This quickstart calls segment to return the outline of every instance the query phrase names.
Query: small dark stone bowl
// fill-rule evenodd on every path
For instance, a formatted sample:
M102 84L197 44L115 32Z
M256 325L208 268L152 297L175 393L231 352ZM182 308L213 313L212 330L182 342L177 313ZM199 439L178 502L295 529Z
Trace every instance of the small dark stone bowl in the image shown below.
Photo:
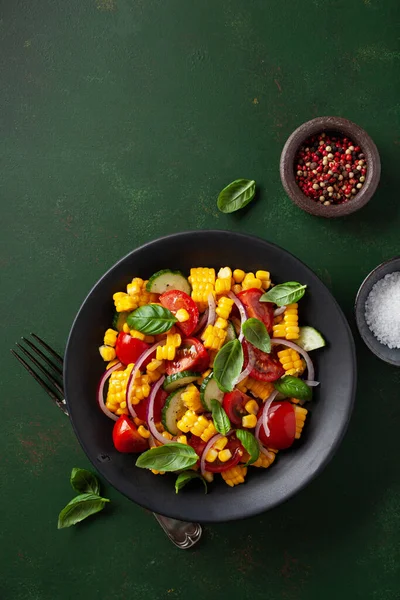
M280 175L284 189L293 202L306 212L318 216L328 218L345 216L358 210L367 204L375 192L380 179L381 168L380 157L376 145L367 133L360 127L354 123L344 118L327 116L316 118L305 123L295 130L288 139L282 151L280 162ZM299 187L295 179L294 163L297 152L304 141L311 136L326 131L334 132L350 138L360 147L365 155L368 168L365 182L361 190L347 202L343 204L326 206L306 196Z
M365 304L372 287L381 279L386 275L400 270L400 257L395 257L379 265L365 278L358 291L355 302L355 312L356 320L359 332L363 340L370 350L380 359L388 363L396 366L400 366L400 348L391 349L387 346L379 342L370 329L365 319Z

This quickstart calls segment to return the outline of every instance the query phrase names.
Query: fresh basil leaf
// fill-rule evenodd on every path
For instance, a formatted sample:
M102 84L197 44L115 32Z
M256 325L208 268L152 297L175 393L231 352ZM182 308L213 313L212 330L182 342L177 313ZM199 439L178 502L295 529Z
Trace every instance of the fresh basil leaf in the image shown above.
M298 302L304 295L307 285L303 285L297 282L287 282L275 286L263 294L260 298L260 302L273 302L279 307Z
M255 180L239 179L234 181L224 188L220 193L217 200L217 206L220 211L224 213L232 213L246 206L255 196Z
M100 497L96 494L86 493L77 496L70 501L59 514L58 523L58 529L69 527L102 510L107 502L111 500Z
M74 490L80 493L92 493L98 495L100 492L100 486L99 482L97 478L94 474L87 470L78 468L73 468L71 473L70 482Z
M242 370L244 359L242 346L238 339L235 339L225 344L219 351L215 358L213 366L213 376L219 388L225 392L229 392L233 390L234 384L237 378L240 374Z
M224 409L218 400L214 399L211 399L212 416L215 428L217 432L225 436L230 431L231 427L230 421Z
M150 304L139 307L127 316L126 321L129 327L147 335L155 335L167 332L177 320L169 310L157 304Z
M251 456L245 466L247 466L255 462L258 458L260 453L259 444L257 440L254 435L250 432L246 430L242 430L238 429L236 432L236 437L239 439L247 453Z
M312 396L312 389L302 380L296 377L289 375L287 375L276 381L274 383L275 388L282 394L287 397L292 397L300 400L307 401L311 400Z
M247 341L260 350L266 353L270 353L271 349L271 344L270 337L266 328L263 322L256 318L250 318L245 321L242 327L243 334Z
M177 494L188 482L194 479L199 479L203 482L205 489L205 493L207 493L207 481L203 478L201 474L195 471L184 471L178 475L177 479L175 483L175 489Z
M160 471L177 471L187 469L195 465L199 457L195 451L191 446L175 442L171 443L151 449L141 454L136 461L136 466L141 468L154 469Z

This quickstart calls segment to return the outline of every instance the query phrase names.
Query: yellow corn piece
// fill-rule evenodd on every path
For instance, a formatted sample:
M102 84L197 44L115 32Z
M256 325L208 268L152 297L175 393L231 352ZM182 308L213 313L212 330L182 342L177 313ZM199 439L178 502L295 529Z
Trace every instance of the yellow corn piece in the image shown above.
M203 407L200 398L200 393L197 387L193 384L189 384L184 391L181 396L184 403L187 408L195 412L203 412Z
M104 344L108 346L113 347L115 346L118 333L116 330L111 329L107 329L104 336Z
M215 290L216 294L221 294L230 291L231 287L232 277L232 272L229 267L225 267L220 269L218 273L217 279L215 283Z
M304 372L306 364L301 358L297 351L289 348L278 352L278 357L280 362L285 370L286 375L299 376Z
M239 269L235 269L233 272L233 278L236 284L238 284L242 283L245 277L245 273L243 270Z
M254 400L249 400L245 405L245 409L249 414L253 415L257 415L258 411L259 411L259 407L258 403Z
M187 439L188 438L184 435L182 435L177 437L176 441L179 443L187 445L188 444Z
M143 280L140 278L134 278L131 283L127 285L127 292L130 297L133 298L137 306L136 307L145 305L150 303L157 302L159 295L151 293L146 290L147 280Z
M114 348L109 346L104 345L99 347L99 352L104 361L108 362L114 360L116 356L116 353Z
M230 450L229 449L225 449L218 452L218 457L221 462L227 462L232 456L232 454Z
M234 303L233 300L227 297L223 296L224 297L219 298L216 309L216 314L221 318L227 320L229 317Z
M232 289L233 293L238 294L242 291L242 286L239 284L234 284L231 289Z
M196 422L197 421L197 417L196 413L191 410L188 410L177 423L178 430L179 429L184 433L188 433Z
M116 414L118 410L128 410L125 408L121 408L120 405L126 402L126 388L128 379L133 367L132 363L124 370L117 370L112 373L109 379L109 383L106 401L106 406L112 412Z
M206 471L203 476L205 480L209 483L211 483L214 479L214 474L211 472Z
M107 370L119 362L117 358L116 358L112 360L106 365L106 368Z
M144 341L146 336L142 333L136 330L132 329L130 332L131 337L135 338L136 339L140 339L138 340Z
M242 483L245 481L245 477L247 473L247 467L237 465L221 473L222 477L227 484L231 487Z
M141 424L138 428L138 432L140 436L146 439L147 439L150 437L150 433L149 430L142 425Z
M125 293L121 292L116 292L113 296L115 307L117 312L122 312L129 311L129 312L137 308L137 303L132 297Z
M256 278L260 280L261 280L263 290L268 290L271 285L270 274L268 271L260 270L256 272Z
M251 464L251 466L263 468L268 468L274 461L277 455L273 452L268 450L268 454L267 455L261 452L260 453L258 458L255 462Z
M284 338L288 340L293 340L298 339L299 335L298 318L298 305L299 304L295 303L287 306L283 314L283 318L281 322L273 325L273 338Z
M296 431L295 438L298 439L300 438L308 411L302 407L297 405L294 408L295 412L296 424Z
M218 456L218 452L214 449L212 447L207 453L205 460L208 462L214 462Z
M253 396L260 399L264 402L270 395L274 390L274 385L270 382L259 381L250 377L246 377L245 383L248 392L249 390Z
M159 369L164 364L162 360L152 359L150 363L149 362L146 368L147 372L151 372Z
M218 440L213 445L213 449L220 451L224 449L228 442L228 438L224 436Z
M157 347L156 354L156 359L160 361L161 360L174 360L176 352L176 348L180 346L182 341L180 334L176 333L177 334L169 334L167 335L165 344Z
M225 341L226 336L227 334L226 330L218 328L210 324L203 333L201 337L204 342L205 348L216 351L220 350Z
M257 419L256 415L252 414L250 414L242 417L242 426L245 428L255 428L257 424Z
M208 420L207 418L202 415L198 416L194 411L188 410L178 422L177 426L182 432L186 433L190 431L194 435L200 437L203 441L207 442L212 436L216 434L216 431L213 422Z
M178 321L178 322L182 323L188 321L190 317L188 312L186 309L182 308L176 312L175 316Z
M215 281L215 271L214 269L199 267L201 268L192 268L190 271L189 281L192 287L191 296L198 306L200 313L204 311L208 304L208 300L210 293L214 293Z
M242 283L242 289L245 290L256 288L261 289L262 285L262 281L255 276L254 273L250 272L245 274L245 276Z

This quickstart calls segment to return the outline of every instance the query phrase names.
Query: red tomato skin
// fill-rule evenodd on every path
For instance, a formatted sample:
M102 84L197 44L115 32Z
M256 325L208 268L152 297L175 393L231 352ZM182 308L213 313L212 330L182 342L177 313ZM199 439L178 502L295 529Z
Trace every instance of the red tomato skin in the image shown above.
M262 321L265 325L269 334L272 334L273 323L274 319L274 307L273 303L267 302L260 302L259 299L265 291L255 288L239 292L238 297L245 307L249 318L256 318Z
M187 338L182 341L181 347L176 350L176 358L172 361L166 361L166 372L168 375L187 370L198 372L204 371L208 367L209 361L209 356L207 351L201 342L195 338Z
M169 310L175 315L179 309L185 309L189 314L189 319L185 322L177 322L176 326L181 330L185 337L189 337L196 328L199 320L199 311L197 306L191 297L184 292L177 290L170 290L159 296L159 301L163 306Z
M255 364L250 374L251 377L258 380L272 382L277 380L284 375L285 371L280 362L276 357L269 355L254 347L252 348L255 358ZM244 340L242 344L244 355L244 363L243 368L246 368L248 361L248 353L247 346L248 342Z
M142 452L148 448L148 441L141 437L134 422L125 415L121 415L115 423L113 430L113 442L116 449L122 453L138 453Z
M115 348L117 357L123 364L127 365L136 362L140 355L151 346L139 339L133 338L129 333L121 332L118 334ZM151 356L142 365L144 368L151 360Z
M228 439L229 440L225 448L231 450L232 456L229 460L225 462L221 462L218 458L212 463L206 462L205 465L206 470L213 473L221 473L237 465L241 459L244 453L244 450L239 440L232 434Z
M242 417L248 414L244 407L245 405L251 398L239 390L236 389L231 392L225 393L222 404L224 409L228 416L232 424L239 427L242 425Z
M165 401L168 396L167 392L160 387L155 397L154 408L154 417L155 423L161 422L162 415L161 415L163 406L164 408ZM147 412L149 401L149 397L147 397L134 406L136 413L138 418L144 421L147 421Z
M269 436L267 436L263 425L261 426L259 434L261 443L266 447L272 448L278 450L288 449L294 442L296 430L296 421L294 407L290 402L286 401L272 403L271 408L275 406L279 408L274 412L269 412L268 425L270 432ZM256 417L260 418L262 411L262 407Z

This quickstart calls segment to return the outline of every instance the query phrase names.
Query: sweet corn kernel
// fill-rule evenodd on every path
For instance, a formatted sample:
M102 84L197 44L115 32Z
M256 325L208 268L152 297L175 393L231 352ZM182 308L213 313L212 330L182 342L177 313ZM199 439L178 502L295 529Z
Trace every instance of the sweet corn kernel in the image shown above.
M224 319L228 319L229 317L234 303L233 300L225 296L222 296L218 301L216 309L216 314L220 317Z
M99 347L99 352L104 361L111 361L115 359L116 355L115 349L109 346L104 345Z
M155 371L156 370L163 365L163 361L162 360L152 359L150 363L147 365L146 370L149 372Z
M276 456L274 452L268 450L268 454L263 454L265 453L260 452L258 459L253 463L252 462L251 466L263 468L268 468L274 461Z
M227 334L225 330L214 326L210 324L203 333L201 337L204 342L204 346L209 349L217 351L221 348L224 343Z
M180 435L182 436L178 436L176 441L179 443L187 445L188 444L187 440L187 436L185 435Z
M268 271L262 270L258 270L256 273L256 278L260 279L262 281L266 280L270 280L270 274Z
M218 278L223 279L227 279L232 277L232 272L230 268L231 267L224 267L220 269L217 275Z
M187 408L191 410L196 412L203 411L203 408L200 397L200 392L194 384L189 384L181 396L184 403Z
M245 410L249 413L253 415L257 415L259 408L259 407L258 403L254 400L249 400L245 405Z
M228 449L223 449L225 450L221 450L218 454L218 457L221 462L227 462L232 456L232 454L230 450Z
M213 446L214 449L220 451L224 449L228 442L228 438L224 436L225 437L220 438Z
M218 455L218 452L212 448L207 452L207 454L205 458L206 461L211 463L215 461Z
M228 324L228 322L227 320L220 317L218 317L215 323L215 327L222 329L226 329Z
M214 479L214 474L211 472L206 471L203 476L205 480L209 483L211 483Z
M138 339L144 342L145 336L146 335L136 330L132 329L131 331L130 329L130 334L133 338Z
M236 295L240 293L242 290L242 286L240 284L236 284L232 286L232 290Z
M246 290L254 288L261 289L262 285L262 283L260 279L254 277L252 278L245 278L242 284L242 290Z
M257 422L257 418L255 414L250 414L243 417L242 418L242 426L246 428L253 428L256 426Z
M137 417L135 417L134 420L134 422L136 425L138 427L142 425L144 425L145 421L142 420Z
M126 323L124 323L122 328L124 333L130 333L130 328L128 324Z
M146 439L148 439L150 436L150 432L142 425L138 427L138 432L140 436Z
M234 280L236 283L240 283L244 280L245 276L245 272L243 270L239 269L235 269L233 272L233 276Z
M176 319L181 323L188 321L190 317L188 311L183 308L181 309L179 309L175 314Z
M108 346L114 347L116 343L118 332L112 329L107 329L104 336L104 344Z
M165 431L161 434L165 439L172 440L173 438L173 437L169 432Z
M221 473L222 477L227 484L231 487L239 484L244 482L247 471L247 467L237 465L237 466L231 468Z
M107 370L119 362L118 359L115 358L115 359L109 362L106 366L106 370Z

